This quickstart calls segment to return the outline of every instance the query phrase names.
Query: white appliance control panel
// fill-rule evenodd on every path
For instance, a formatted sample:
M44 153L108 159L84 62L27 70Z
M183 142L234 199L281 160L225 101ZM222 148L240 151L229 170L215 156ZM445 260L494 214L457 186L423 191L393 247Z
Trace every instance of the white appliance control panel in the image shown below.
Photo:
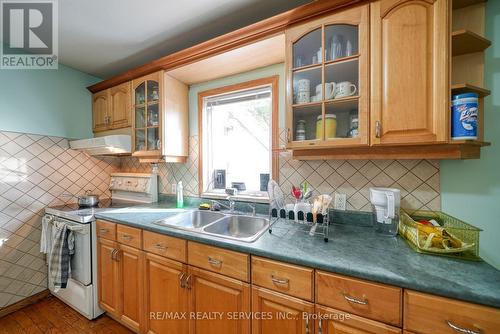
M139 173L112 173L109 188L112 193L112 198L122 200L137 201L147 203L158 202L158 179L157 174Z

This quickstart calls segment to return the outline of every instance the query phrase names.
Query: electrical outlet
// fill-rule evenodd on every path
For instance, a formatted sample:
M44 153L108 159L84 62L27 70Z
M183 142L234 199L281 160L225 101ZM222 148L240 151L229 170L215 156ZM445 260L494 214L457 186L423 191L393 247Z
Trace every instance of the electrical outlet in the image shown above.
M175 194L177 189L177 185L176 183L172 183L171 186L171 193Z
M342 193L335 193L334 205L334 209L338 210L342 210L345 211L346 209L346 194Z

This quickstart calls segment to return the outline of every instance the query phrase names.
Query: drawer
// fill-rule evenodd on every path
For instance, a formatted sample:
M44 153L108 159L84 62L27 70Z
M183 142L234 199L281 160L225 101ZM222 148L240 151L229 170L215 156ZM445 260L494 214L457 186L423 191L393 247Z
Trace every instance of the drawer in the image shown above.
M117 225L117 240L119 243L127 245L135 248L142 249L142 231L143 230L123 225Z
M188 263L191 265L231 277L247 282L249 281L249 255L223 249L217 247L209 246L192 242L188 242Z
M107 239L112 240L116 240L116 224L114 223L101 220L97 220L96 224L97 230L97 235L98 237Z
M427 333L431 334L436 333L449 334L464 333L480 333L485 334L494 333L498 333L500 328L500 310L493 308L431 295L413 291L405 290L404 299L404 329L423 334Z
M186 255L187 241L173 237L147 231L143 231L143 249L147 252L152 253L172 259L182 262L186 262Z
M252 256L252 283L256 285L280 292L296 297L310 301L313 301L313 269L306 268Z
M402 289L390 286L323 272L317 270L316 275L316 303L320 304L382 322L401 327L402 321Z

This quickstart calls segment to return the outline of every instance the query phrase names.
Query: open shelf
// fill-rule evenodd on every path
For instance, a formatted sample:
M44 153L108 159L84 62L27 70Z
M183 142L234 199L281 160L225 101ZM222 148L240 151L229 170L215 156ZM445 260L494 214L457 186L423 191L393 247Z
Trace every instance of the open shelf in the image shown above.
M486 2L486 0L453 0L452 3L452 7L453 9L457 9L473 5Z
M455 84L451 85L452 95L472 92L473 93L477 93L479 97L483 97L487 96L491 94L490 90L476 86L465 83L460 83L462 84Z
M473 32L463 29L456 31L452 32L452 56L457 56L465 54L474 53L483 51L491 45L491 41Z

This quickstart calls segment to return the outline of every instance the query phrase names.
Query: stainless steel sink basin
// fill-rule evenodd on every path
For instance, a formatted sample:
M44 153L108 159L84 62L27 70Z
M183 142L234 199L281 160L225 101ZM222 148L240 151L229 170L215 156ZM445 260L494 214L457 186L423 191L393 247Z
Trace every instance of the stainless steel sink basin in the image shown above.
M177 228L189 230L199 229L220 219L227 216L221 213L209 211L200 211L194 210L190 211L176 215L172 217L155 222L155 224L160 225L164 225Z
M247 242L253 242L267 229L269 221L265 218L250 216L229 215L203 228L203 232L220 237Z

